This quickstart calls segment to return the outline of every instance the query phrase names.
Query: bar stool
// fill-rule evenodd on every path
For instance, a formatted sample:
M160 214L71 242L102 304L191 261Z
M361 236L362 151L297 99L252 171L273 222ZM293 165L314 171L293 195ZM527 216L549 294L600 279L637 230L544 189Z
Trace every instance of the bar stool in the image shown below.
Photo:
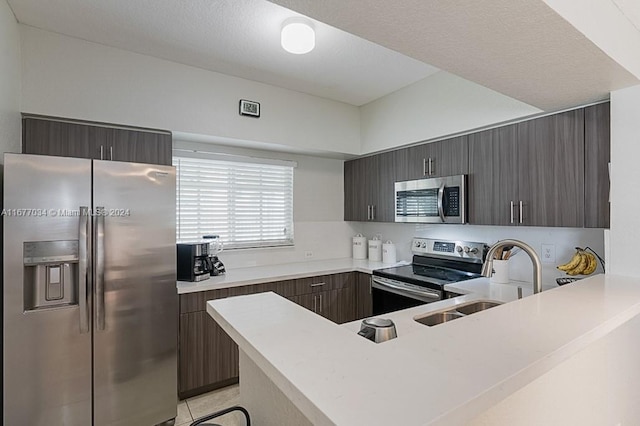
M216 423L204 423L210 420L220 417L234 411L239 411L244 415L246 422L246 426L251 426L250 417L248 411L244 408L240 406L233 406L208 415L202 417L196 420L189 425L192 426L222 426Z

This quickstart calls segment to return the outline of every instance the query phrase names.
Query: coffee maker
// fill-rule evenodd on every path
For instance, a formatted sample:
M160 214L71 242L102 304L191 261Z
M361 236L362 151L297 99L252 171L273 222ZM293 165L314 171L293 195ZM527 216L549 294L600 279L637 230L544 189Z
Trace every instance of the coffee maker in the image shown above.
M212 266L209 255L209 243L177 243L177 279L180 281L201 281L209 278L212 270Z
M226 272L225 268L222 262L219 260L218 255L223 249L223 244L220 239L218 235L204 235L202 240L209 244L209 255L210 275L215 276L223 274Z

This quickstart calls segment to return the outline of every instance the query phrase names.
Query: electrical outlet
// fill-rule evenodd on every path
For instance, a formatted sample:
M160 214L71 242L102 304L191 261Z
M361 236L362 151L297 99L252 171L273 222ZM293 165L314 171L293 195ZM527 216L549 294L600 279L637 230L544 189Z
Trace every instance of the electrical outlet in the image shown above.
M313 257L313 252L311 251L305 251L304 256L307 260L308 259Z
M544 263L555 263L556 261L556 248L554 244L542 244L542 248L541 253L542 253L541 260Z

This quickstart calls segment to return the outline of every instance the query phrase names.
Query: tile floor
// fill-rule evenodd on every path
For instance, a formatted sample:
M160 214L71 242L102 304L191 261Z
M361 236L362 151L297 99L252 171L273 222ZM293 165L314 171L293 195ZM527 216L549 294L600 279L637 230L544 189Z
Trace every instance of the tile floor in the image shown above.
M178 414L176 419L175 426L187 426L196 419L219 410L239 404L239 387L237 384L184 400L178 402ZM244 417L239 413L231 413L217 419L210 421L225 426L245 426Z

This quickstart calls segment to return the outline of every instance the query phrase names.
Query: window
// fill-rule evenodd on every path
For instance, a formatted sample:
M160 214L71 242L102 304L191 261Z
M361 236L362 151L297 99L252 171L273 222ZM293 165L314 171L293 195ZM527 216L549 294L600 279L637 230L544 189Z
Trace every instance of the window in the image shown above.
M203 235L210 234L219 235L226 248L242 248L293 245L293 174L294 162L258 159L220 154L184 152L174 151L173 163L176 168L177 178L177 242L199 241Z

